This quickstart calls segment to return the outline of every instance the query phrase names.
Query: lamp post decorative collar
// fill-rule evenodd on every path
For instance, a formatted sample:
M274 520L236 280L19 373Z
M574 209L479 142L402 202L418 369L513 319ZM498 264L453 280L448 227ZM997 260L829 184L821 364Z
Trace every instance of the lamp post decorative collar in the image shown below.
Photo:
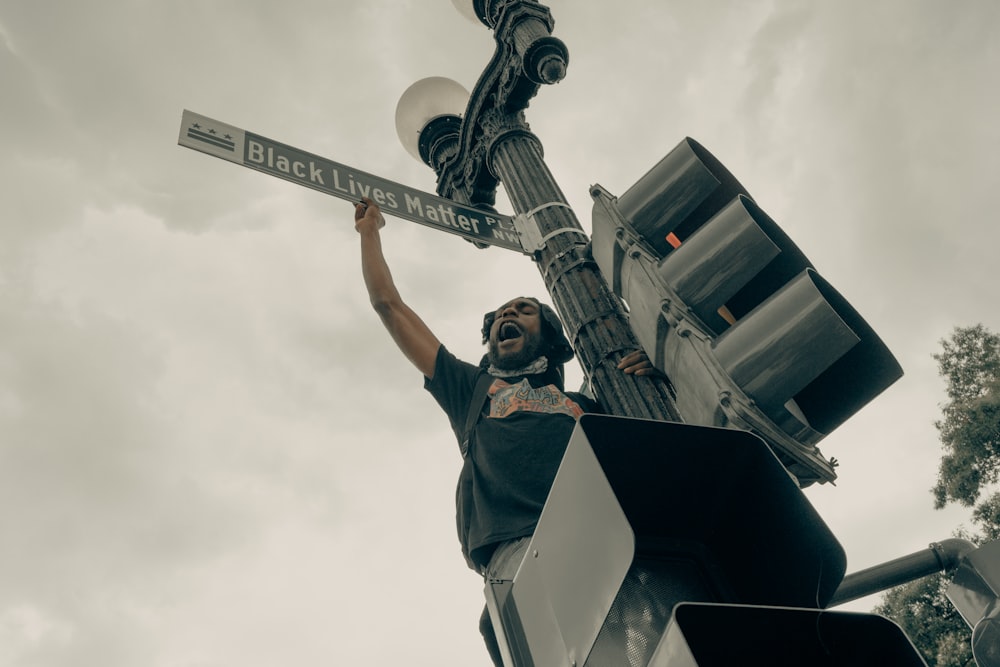
M500 178L489 169L488 151L504 131L529 131L522 113L542 85L558 83L565 77L569 59L568 50L563 42L550 34L555 24L548 8L532 0L486 0L475 3L478 16L491 16L488 26L493 28L497 48L472 93L464 116L465 121L451 141L458 142L443 149L428 162L439 174L438 192L443 196L478 205L493 205Z

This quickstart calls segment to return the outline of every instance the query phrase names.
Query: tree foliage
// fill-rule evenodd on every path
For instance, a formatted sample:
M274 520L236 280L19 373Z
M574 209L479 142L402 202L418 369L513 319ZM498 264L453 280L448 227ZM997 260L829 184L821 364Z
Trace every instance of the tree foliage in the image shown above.
M941 375L946 381L948 401L942 408L942 419L935 422L945 452L941 460L937 481L934 489L935 507L940 508L952 500L971 507L976 504L984 487L996 482L1000 473L1000 337L980 324L975 326L955 329L950 339L941 341L943 351L934 355Z
M875 613L884 615L894 620L904 631L919 651L929 667L962 667L974 665L971 647L971 633L968 626L945 595L949 582L947 576L939 574L914 581L892 589L884 595L882 603L874 609Z
M944 450L934 490L935 507L939 509L951 501L975 508L972 515L976 533L958 532L958 536L979 544L986 541L1000 539L1000 493L994 493L980 502L981 495L1000 477L1000 337L981 325L955 329L950 339L941 341L942 351L933 356L938 363L939 373L946 380L948 402L942 406L942 418L935 422ZM898 586L887 593L874 612L890 617L903 628L930 667L964 667L974 665L971 647L971 630L945 595L951 578L943 573Z
M952 578L943 573L923 578L897 587L885 593L882 601L873 611L893 619L905 632L930 667L974 667L971 643L971 629L945 595ZM1000 491L979 504L973 514L975 533L958 530L956 536L969 540L978 545L991 540L1000 539Z
M975 509L972 516L974 524L980 530L978 539L984 541L1000 540L1000 491L992 494L989 498L979 503ZM973 537L974 541L978 538Z

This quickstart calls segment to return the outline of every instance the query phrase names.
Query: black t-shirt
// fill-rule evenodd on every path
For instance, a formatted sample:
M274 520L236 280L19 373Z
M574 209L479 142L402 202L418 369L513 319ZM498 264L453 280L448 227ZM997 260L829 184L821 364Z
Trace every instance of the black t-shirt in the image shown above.
M582 394L560 391L558 373L550 371L539 375L494 379L481 415L473 431L457 489L457 518L459 537L467 562L476 570L487 563L497 543L532 534L577 419L583 412L597 412L597 403ZM433 380L425 380L425 386L446 413L457 438L461 442L476 381L485 370L456 358L442 346L439 350Z

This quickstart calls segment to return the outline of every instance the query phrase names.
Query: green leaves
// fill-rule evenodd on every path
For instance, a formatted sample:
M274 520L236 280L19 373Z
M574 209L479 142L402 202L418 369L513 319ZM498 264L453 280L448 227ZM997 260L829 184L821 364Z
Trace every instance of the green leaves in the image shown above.
M895 588L886 593L882 602L873 611L891 618L902 627L930 667L962 667L973 664L969 628L945 595L949 581L945 575L940 574L920 579Z
M943 418L936 423L945 453L942 458L937 481L933 490L936 509L952 501L971 507L977 502L984 487L996 482L1000 473L1000 337L979 324L973 327L955 328L950 340L941 340L942 352L933 356L938 363L940 375L946 380L949 402L942 406Z
M946 381L948 402L942 406L942 418L935 422L944 451L940 463L937 481L933 489L935 507L939 509L951 501L975 508L972 517L978 533L971 535L962 530L960 536L979 544L989 540L1000 539L1000 492L994 492L984 500L979 500L1000 477L1000 337L979 324L973 327L955 328L950 339L941 341L942 351L934 355L940 374ZM930 667L964 667L974 665L970 629L944 594L950 581L947 575L939 574L914 581L888 591L874 611L891 618L903 628Z

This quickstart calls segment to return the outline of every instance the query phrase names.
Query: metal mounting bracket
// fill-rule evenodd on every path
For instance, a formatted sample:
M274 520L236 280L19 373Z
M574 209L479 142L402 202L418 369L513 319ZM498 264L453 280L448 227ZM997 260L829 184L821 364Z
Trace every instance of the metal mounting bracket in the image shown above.
M585 243L590 241L588 236L581 230L570 227L560 228L544 236L539 233L538 225L533 223L533 218L539 211L553 207L563 207L571 210L570 204L563 202L553 201L538 206L526 213L513 216L512 220L520 238L523 250L527 253L533 254L545 249L549 240L561 234L571 233L579 235Z

